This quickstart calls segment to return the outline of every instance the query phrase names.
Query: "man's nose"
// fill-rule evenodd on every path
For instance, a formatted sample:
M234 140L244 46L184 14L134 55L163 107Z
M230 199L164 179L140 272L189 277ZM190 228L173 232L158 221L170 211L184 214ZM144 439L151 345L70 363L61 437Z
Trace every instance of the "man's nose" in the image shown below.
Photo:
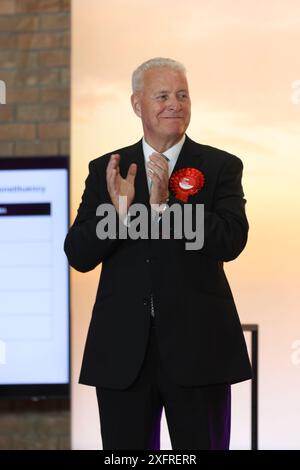
M168 109L173 111L177 111L181 109L181 104L180 102L176 96L172 97L172 96L169 98Z

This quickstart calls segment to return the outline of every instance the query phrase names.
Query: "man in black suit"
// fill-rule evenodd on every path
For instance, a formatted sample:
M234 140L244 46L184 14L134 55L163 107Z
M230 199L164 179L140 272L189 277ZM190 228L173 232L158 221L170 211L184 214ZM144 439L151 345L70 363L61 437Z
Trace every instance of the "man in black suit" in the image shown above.
M88 334L79 383L95 386L98 399L103 449L159 449L161 412L164 407L173 449L228 449L230 430L230 384L251 379L251 369L243 334L231 291L223 269L223 262L234 260L246 246L248 230L241 180L243 165L239 158L218 149L193 142L185 133L189 124L191 105L184 66L172 59L154 58L139 66L133 75L132 107L141 119L144 133L143 139L137 143L91 161L85 188L77 216L65 239L65 249L70 265L81 272L88 272L102 262L102 270ZM130 211L134 203L142 203L149 211L149 220L159 228L159 238L121 238L119 229L105 238L98 232L105 215L96 209L105 203L111 206L120 219L120 227L129 231L134 219ZM183 210L189 205L197 233L204 229L204 243L201 249L187 249L186 233L170 215L175 205ZM204 223L197 227L196 208L204 204ZM163 220L169 221L169 236L163 239ZM126 205L120 206L120 196L126 197Z

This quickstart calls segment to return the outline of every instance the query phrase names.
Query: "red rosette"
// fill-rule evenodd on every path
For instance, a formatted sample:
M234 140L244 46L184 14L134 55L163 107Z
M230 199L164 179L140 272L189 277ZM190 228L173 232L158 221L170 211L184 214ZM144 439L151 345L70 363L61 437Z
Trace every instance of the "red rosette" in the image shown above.
M183 168L176 171L171 177L169 183L169 188L174 194L176 198L184 202L188 202L188 197L195 194L202 189L205 179L203 173L199 170L195 168Z

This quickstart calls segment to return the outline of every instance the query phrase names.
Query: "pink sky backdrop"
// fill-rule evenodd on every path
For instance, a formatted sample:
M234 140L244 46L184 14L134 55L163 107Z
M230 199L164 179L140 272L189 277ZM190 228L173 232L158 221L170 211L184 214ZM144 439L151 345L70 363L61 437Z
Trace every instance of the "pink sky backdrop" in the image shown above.
M300 0L243 0L238 1L164 0L73 0L72 75L72 218L74 217L80 200L90 160L105 153L137 141L142 136L140 123L130 107L131 72L143 61L155 56L171 57L182 61L187 68L192 102L192 120L187 134L194 140L224 149L241 157L244 163L244 188L246 195L250 230L248 246L237 261L227 264L226 268L243 323L258 323L261 329L260 370L260 406L261 446L269 448L300 448L296 432L299 420L300 365L291 363L292 342L300 338L300 265L299 261L300 215L300 106L292 103L292 83L300 77ZM85 275L73 274L73 301L76 306L73 311L82 321L76 330L82 337L76 344L81 348L85 332L79 333L89 320L91 299L82 295ZM98 271L88 277L92 281L91 296L95 294ZM81 349L75 353L81 361Z

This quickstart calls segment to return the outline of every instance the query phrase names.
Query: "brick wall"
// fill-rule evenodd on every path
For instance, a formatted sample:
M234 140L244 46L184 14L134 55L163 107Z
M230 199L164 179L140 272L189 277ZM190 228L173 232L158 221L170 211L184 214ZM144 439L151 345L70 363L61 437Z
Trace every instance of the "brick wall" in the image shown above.
M0 105L0 156L54 155L69 154L70 68L70 0L0 0L0 79L6 83L6 105Z
M69 155L70 73L70 0L0 0L0 79L6 83L6 104L0 104L0 156L42 156ZM69 400L46 400L35 402L20 400L0 400L0 449L70 449L70 423Z
M37 401L15 400L0 400L0 450L66 450L70 449L70 423L69 400L45 400Z

